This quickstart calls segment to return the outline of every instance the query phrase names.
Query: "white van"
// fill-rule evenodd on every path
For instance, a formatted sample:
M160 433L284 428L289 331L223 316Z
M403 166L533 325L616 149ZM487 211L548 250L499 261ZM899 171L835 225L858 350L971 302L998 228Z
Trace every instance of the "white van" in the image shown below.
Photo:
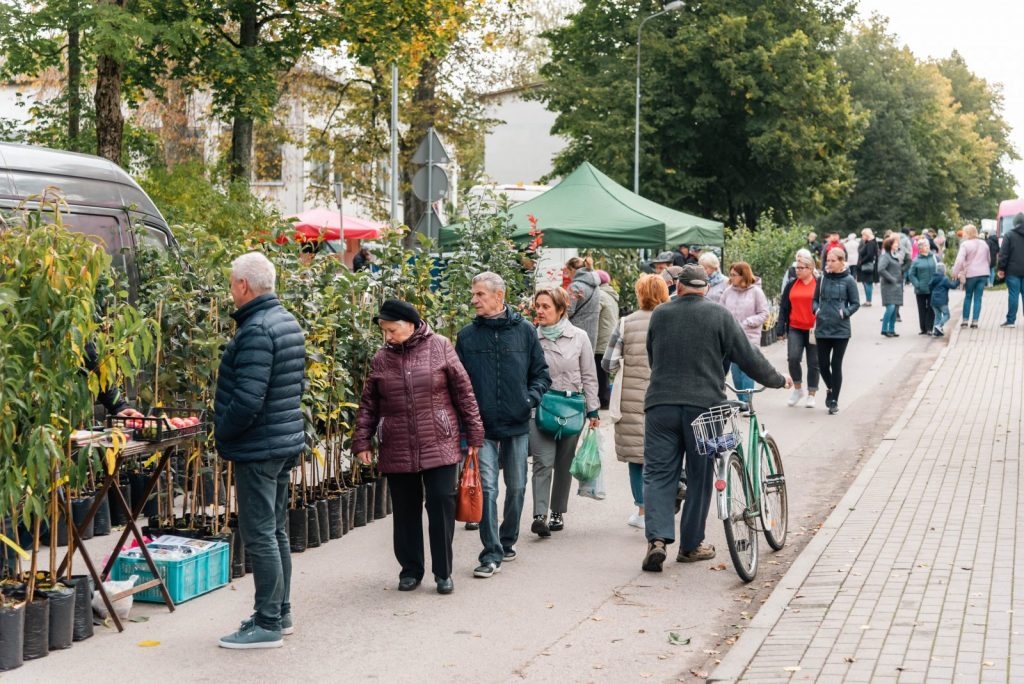
M98 238L112 256L115 266L127 274L130 291L134 297L138 284L138 272L135 261L139 237L151 248L170 249L176 244L167 223L151 199L125 171L111 161L95 156L26 145L0 143L0 219L7 224L23 221L23 209L39 209L39 197L49 188L55 188L67 206L60 209L62 223L69 228Z

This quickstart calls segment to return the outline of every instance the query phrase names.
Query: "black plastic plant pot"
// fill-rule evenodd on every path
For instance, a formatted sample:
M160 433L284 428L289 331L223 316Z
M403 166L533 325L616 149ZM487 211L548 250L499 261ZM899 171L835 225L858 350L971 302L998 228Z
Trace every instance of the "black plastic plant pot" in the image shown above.
M364 483L359 485L355 488L355 504L354 521L353 526L358 528L367 525L367 520L366 520L368 485Z
M353 530L355 526L355 513L357 496L355 487L351 487L348 489L347 506L347 533Z
M321 544L327 543L330 539L330 524L328 503L326 499L318 499L315 503L318 518L319 536L319 540Z
M202 474L203 489L202 496L202 505L207 506L213 505L214 485L214 474L212 466L203 469ZM226 501L226 486L225 488L223 478L217 492L218 505L225 505Z
M99 536L109 535L111 531L112 527L109 499L107 496L103 496L97 509L93 522L94 535ZM97 493L93 493L94 500Z
M343 498L339 492L328 497L326 501L328 512L328 535L330 539L337 539L343 536L344 532L343 518L342 514Z
M305 507L288 509L288 526L290 546L292 553L301 553L305 551L306 547L308 532L308 515ZM249 562L249 554L247 553L247 562Z
M244 577L246 573L244 544L242 542L241 535L237 529L233 527L231 538L231 575L232 579Z
M31 660L46 657L49 653L49 604L45 598L37 597L25 604L23 655L24 660Z
M80 539L85 540L92 539L94 535L94 519L82 528L82 522L86 517L93 502L93 496L86 496L88 497L73 498L71 502L72 519L74 524L80 531Z
M381 476L376 480L373 513L374 520L385 518L387 514L387 480L385 476Z
M305 508L307 516L307 548L315 548L320 546L319 518L316 506L313 504L308 504Z
M122 526L128 523L129 513L122 505L115 495L111 495L109 491L107 497L110 514L111 526ZM132 497L132 490L130 482L125 478L120 485L121 492L130 508Z
M38 593L44 594L49 605L49 622L48 626L49 640L49 651L68 649L72 646L74 633L75 603L75 589L57 584L54 588L42 590Z
M54 534L54 525L51 520L42 533L42 543L48 546L53 546L62 547L67 545L68 541L66 522L64 516L59 514L56 526L56 531Z
M366 519L367 523L371 523L375 520L374 515L376 494L377 490L377 480L367 481Z
M23 664L24 658L25 602L0 601L0 671L6 671L18 668Z
M77 642L90 638L94 635L93 624L93 611L91 602L94 589L91 577L87 575L77 575L69 579L65 579L61 582L74 590L74 619L73 640Z

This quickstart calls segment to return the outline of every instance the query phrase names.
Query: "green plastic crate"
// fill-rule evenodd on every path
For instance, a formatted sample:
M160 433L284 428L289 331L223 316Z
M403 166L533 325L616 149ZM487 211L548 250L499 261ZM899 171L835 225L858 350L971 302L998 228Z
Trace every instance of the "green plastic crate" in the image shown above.
M227 584L230 578L229 543L217 542L210 550L190 557L178 560L154 559L154 563L164 581L173 602L179 604ZM139 576L139 584L154 579L145 558L120 555L112 569L111 580L125 580L134 574ZM163 603L163 597L158 587L152 587L134 595L135 600L146 602Z

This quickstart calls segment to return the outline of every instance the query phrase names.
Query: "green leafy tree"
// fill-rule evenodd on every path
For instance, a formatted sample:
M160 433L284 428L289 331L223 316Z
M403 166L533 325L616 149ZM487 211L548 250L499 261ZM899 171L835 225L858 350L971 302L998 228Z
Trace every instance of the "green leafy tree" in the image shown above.
M822 221L822 227L854 232L866 226L879 230L907 225L948 227L957 222L964 209L1005 187L1005 172L999 172L1008 147L1005 140L1005 124L997 116L998 102L952 62L945 68L957 77L957 89L936 63L920 63L907 48L898 46L883 19L877 17L849 33L837 55L848 77L852 95L868 122L862 146L853 154L857 182L845 201ZM958 90L971 103L965 108L958 98Z
M989 140L995 145L996 155L990 159L986 183L972 196L962 196L958 198L959 212L962 217L976 221L993 215L999 201L1014 196L1016 180L1007 168L1007 161L1021 159L1009 139L1010 127L1003 114L1004 98L999 84L992 84L972 73L961 55L955 50L951 56L937 62L938 71L949 80L959 113L969 117L975 133L983 140Z
M803 214L819 210L840 198L853 178L849 154L859 142L860 125L833 53L850 10L843 2L829 0L771 1L731 0L712 4L692 4L645 25L642 38L641 192L644 196L675 208L723 217L731 225L756 226L760 214L769 208ZM547 82L538 94L558 116L553 131L570 139L567 149L555 159L555 175L564 174L587 159L621 183L632 185L633 86L638 22L660 7L652 1L634 5L587 0L568 26L547 33L552 45L552 60L541 71Z

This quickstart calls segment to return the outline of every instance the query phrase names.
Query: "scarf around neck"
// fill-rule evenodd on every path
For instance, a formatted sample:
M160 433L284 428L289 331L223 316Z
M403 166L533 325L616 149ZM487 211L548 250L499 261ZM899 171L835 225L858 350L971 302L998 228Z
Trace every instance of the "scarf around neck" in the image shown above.
M567 319L563 317L555 324L548 326L539 326L539 330L544 337L551 341L554 341L562 335Z

